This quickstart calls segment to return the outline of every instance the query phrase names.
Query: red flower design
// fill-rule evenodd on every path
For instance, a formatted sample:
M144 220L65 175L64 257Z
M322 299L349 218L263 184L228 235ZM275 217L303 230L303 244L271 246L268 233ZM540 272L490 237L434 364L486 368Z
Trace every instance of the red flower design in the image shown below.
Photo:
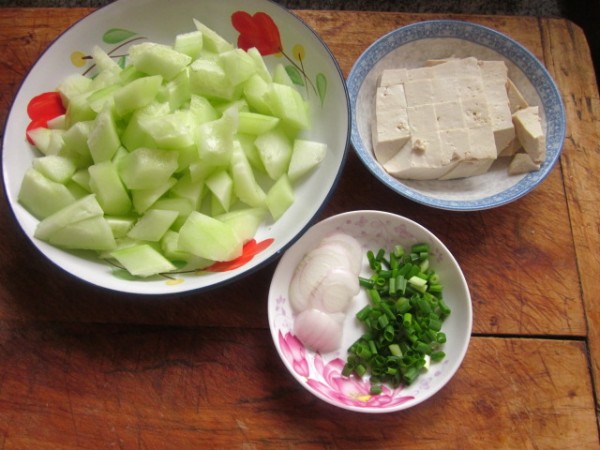
M279 345L285 357L291 364L295 372L304 377L309 377L310 372L306 358L305 348L304 347L300 340L289 332L287 332L284 336L280 330L278 336Z
M29 135L29 131L41 127L46 128L49 121L61 115L65 114L65 108L63 105L59 92L47 92L36 96L29 101L27 108L27 113L31 121L26 130L27 139L32 145L33 143Z
M272 18L267 14L263 12L258 12L252 15L244 11L237 11L231 15L232 24L235 29L240 32L237 43L238 47L245 50L255 47L264 56L279 53L283 51L279 30Z
M242 255L235 259L230 261L216 262L205 269L206 271L215 272L223 272L235 269L242 266L252 260L254 256L270 246L274 239L270 238L259 242L253 239L248 242L244 245Z

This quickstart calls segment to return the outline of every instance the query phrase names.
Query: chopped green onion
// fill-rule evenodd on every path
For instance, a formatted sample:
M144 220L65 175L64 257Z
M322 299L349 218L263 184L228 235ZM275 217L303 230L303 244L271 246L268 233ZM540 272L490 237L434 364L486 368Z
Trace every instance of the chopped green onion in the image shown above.
M382 390L382 386L380 385L371 385L370 390L370 394L373 395L377 395L381 394Z
M441 361L446 355L441 349L446 340L446 335L441 330L444 321L451 311L442 298L443 287L437 274L431 267L428 244L415 244L407 253L401 245L394 246L388 256L384 249L366 251L369 266L373 272L372 277L359 277L359 285L366 290L369 303L355 315L366 331L348 350L348 358L342 372L344 376L356 375L361 377L369 373L371 381L371 394L376 395L382 391L381 382L394 386L411 384L433 362Z

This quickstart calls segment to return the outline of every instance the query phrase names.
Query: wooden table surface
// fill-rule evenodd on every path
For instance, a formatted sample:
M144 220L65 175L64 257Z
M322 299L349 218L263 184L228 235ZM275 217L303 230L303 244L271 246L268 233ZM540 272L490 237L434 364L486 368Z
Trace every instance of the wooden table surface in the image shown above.
M520 41L546 65L562 93L568 119L567 136L560 161L543 184L522 199L495 209L477 212L448 212L425 207L393 194L374 180L351 150L340 184L321 217L356 209L380 209L407 216L429 228L445 242L461 264L471 290L474 313L473 334L467 356L454 378L434 397L412 409L392 414L368 415L339 410L312 396L287 373L273 346L267 324L267 294L275 263L237 283L207 294L158 299L145 299L98 290L75 280L40 258L18 229L2 192L0 233L0 449L199 448L313 448L586 449L599 447L598 402L600 395L600 184L600 103L588 46L581 29L566 20L528 17L451 16L493 27ZM5 9L0 9L0 125L5 122L10 103L28 69L53 38L92 9ZM354 61L374 39L402 25L442 16L348 11L300 11L296 12L321 34L347 75Z

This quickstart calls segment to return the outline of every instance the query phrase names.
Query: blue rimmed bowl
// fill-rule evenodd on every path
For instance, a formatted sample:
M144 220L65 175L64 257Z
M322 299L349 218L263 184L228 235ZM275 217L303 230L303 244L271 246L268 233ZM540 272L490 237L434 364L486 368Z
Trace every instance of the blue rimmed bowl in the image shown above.
M541 62L525 47L509 37L491 28L467 22L452 20L431 20L404 26L385 35L372 44L357 60L351 70L347 81L352 111L351 141L358 156L372 174L393 191L416 202L433 207L448 210L466 211L487 209L503 205L519 199L537 187L549 174L559 159L565 137L566 123L564 108L560 93L553 79ZM509 176L507 172L508 158L496 161L489 172L479 176L454 180L440 181L400 180L389 175L374 158L371 140L371 119L374 113L374 98L379 75L387 68L420 67L428 60L472 56L482 60L502 60L507 64L509 76L530 105L539 105L542 124L546 137L547 156L539 171L526 174Z

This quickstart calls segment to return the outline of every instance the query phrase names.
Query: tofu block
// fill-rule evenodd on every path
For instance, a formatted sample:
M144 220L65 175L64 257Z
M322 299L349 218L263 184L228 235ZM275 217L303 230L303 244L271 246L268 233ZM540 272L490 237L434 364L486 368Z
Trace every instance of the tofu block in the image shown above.
M507 93L509 104L510 109L513 114L518 110L526 108L530 106L519 90L513 82L509 78L507 85Z
M432 84L433 92L437 102L443 102L454 101L459 98L459 92L456 85L456 79L452 78L435 78L431 80Z
M515 155L516 153L523 152L523 149L519 141L515 138L505 149L501 151L501 152L498 156L499 158L504 157L509 157Z
M478 64L478 60L473 57L468 57L466 58L452 58L440 64L436 64L430 67L434 78L445 78L470 77L481 77L481 70Z
M454 168L439 178L441 180L447 180L475 176L480 175L488 171L492 164L497 158L497 153L495 145L493 132L491 127L479 127L468 130L468 144L460 155L459 161Z
M384 169L393 176L403 179L424 180L430 180L439 178L455 166L456 163L452 160L452 154L444 148L437 133L430 133L419 136L418 138L413 136L409 142L392 158L383 165Z
M535 163L527 153L516 153L509 164L508 171L509 175L516 175L530 172L539 170L541 165L539 163Z
M456 163L463 158L465 149L469 148L470 144L469 139L469 134L468 129L462 128L441 130L438 134L445 153L449 155L450 161Z
M537 169L545 158L545 140L537 107L531 108L508 77L508 67L504 61L482 61L473 57L453 58L426 61L423 67L384 70L380 77L376 97L376 112L372 131L375 156L387 172L398 178L421 180L441 179L446 180L480 175L486 172L499 157L512 157L510 171L518 173Z
M482 73L484 92L489 108L492 126L498 154L499 154L514 141L516 136L512 119L512 113L508 101L508 94L507 90L508 80L508 70L506 64L502 61L479 61Z
M484 87L483 81L481 77L466 76L464 77L451 78L452 82L454 82L458 97L461 99L480 99L485 96Z
M399 84L403 84L407 79L407 68L400 68L398 69L391 69L383 70L380 76L379 83L379 87L385 87L394 85Z
M535 163L540 163L544 161L546 156L546 148L545 137L542 128L539 113L539 108L536 106L532 106L516 111L513 115L513 119L517 138L525 151Z
M481 97L461 99L463 114L467 128L490 127L491 125L491 120L485 97Z
M407 108L408 119L410 128L411 136L415 136L417 137L437 131L437 120L434 105L430 104L422 104L424 105L412 106Z
M452 101L442 102L434 104L434 109L437 121L437 129L442 130L462 129L466 128L466 121L463 112L462 103L458 100L454 100Z
M504 61L494 61L478 60L477 62L481 69L482 75L484 79L490 80L499 79L504 81L508 80L508 68Z
M436 103L436 99L431 79L419 79L415 80L408 80L403 84L405 91L407 107L417 106Z
M423 79L432 79L434 76L432 68L426 67L418 67L416 68L408 69L406 75L407 81Z
M379 87L376 92L375 121L371 128L374 153L377 160L382 163L388 160L400 150L408 140L410 136L406 101L404 92L404 88L402 84L392 85L394 86Z

